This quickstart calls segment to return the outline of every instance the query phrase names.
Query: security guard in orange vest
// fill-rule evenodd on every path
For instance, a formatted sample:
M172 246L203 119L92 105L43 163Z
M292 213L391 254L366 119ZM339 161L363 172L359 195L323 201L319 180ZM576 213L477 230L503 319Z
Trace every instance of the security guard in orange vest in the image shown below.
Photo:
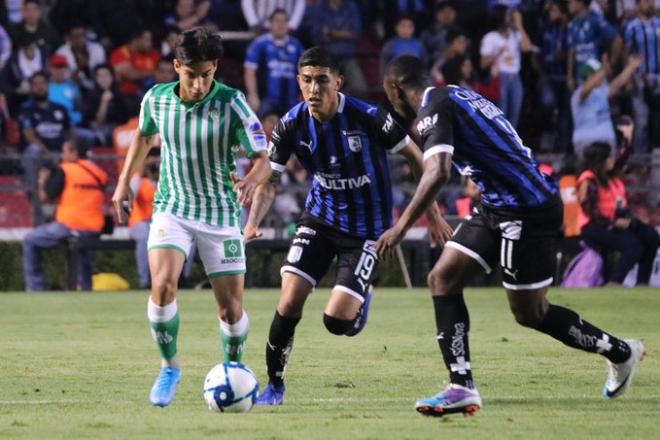
M40 259L40 249L51 248L62 244L71 237L88 238L99 237L104 225L104 191L108 181L107 173L90 161L85 159L85 148L73 139L63 143L62 154L62 162L59 167L41 170L38 179L39 195L42 200L57 201L55 221L35 228L23 239L23 262L26 291L42 291L47 289ZM91 290L92 282L92 265L90 252L82 248L79 260L81 266L77 272L79 277L78 283L80 290Z

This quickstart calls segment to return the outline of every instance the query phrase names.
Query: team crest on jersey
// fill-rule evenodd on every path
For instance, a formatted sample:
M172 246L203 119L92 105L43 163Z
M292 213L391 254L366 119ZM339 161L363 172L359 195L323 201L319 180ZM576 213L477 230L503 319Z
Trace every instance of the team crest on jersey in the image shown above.
M216 107L214 107L209 110L209 116L213 119L217 119L219 115L219 109Z
M349 149L353 152L357 152L361 151L362 147L361 136L357 134L352 134L354 135L348 135L348 143Z

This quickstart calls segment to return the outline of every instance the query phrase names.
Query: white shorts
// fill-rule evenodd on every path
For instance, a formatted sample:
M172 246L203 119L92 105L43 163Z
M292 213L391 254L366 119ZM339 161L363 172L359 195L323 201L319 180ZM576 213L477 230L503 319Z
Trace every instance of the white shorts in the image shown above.
M219 276L245 274L246 266L244 240L240 229L236 227L221 227L209 225L198 221L183 219L168 213L154 213L151 222L148 243L148 249L163 248L171 248L179 250L188 258L193 241L197 244L198 251L206 272L210 278Z

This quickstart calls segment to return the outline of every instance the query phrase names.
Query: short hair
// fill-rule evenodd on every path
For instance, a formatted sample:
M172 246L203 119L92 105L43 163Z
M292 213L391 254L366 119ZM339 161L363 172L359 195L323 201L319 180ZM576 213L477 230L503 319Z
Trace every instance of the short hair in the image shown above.
M562 14L567 15L569 15L568 4L566 0L550 0L549 4L557 6Z
M426 67L422 61L417 57L410 55L403 55L393 59L388 63L385 69L385 78L392 80L400 86L404 87L423 88L427 86L428 82L428 77L426 71Z
M460 29L454 27L449 29L446 33L445 40L446 45L448 46L452 44L456 39L462 36L466 38L467 38L466 34L461 31Z
M88 149L86 145L84 140L78 136L75 135L67 138L65 142L68 142L72 150L76 151L77 156L80 158L87 158Z
M584 5L585 8L589 8L592 2L592 0L577 0L580 2Z
M277 8L273 10L269 17L269 21L272 21L277 14L282 14L286 15L287 19L289 18L289 14L288 13L285 9L281 8Z
M441 68L442 75L444 79L446 84L459 84L463 78L462 72L462 68L464 63L468 58L462 55L458 55L451 58L445 61Z
M308 66L323 67L328 67L332 73L340 73L340 68L339 63L335 57L326 49L318 46L315 46L303 52L298 61L297 67L299 72L304 67Z
M35 72L29 79L29 83L32 84L35 78L36 79L38 77L42 77L47 81L49 81L49 76L47 72L43 70L42 70Z
M108 70L111 74L114 79L115 75L115 72L114 67L110 64L106 63L102 63L95 66L93 70L94 74L95 74L100 70Z
M207 61L217 61L222 57L224 50L221 35L207 27L195 27L181 33L178 37L174 49L174 56L182 65L189 65Z
M415 22L415 19L413 15L409 13L401 13L397 18L395 24L397 25L402 21L407 20L412 22L414 26Z

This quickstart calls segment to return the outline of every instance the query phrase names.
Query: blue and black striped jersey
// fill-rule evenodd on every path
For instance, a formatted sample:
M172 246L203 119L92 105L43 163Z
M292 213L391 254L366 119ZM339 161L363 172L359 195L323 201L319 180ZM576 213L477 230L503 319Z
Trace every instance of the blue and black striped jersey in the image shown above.
M386 152L396 153L411 141L406 132L392 117L388 112L376 106L340 93L338 111L330 121L321 123L312 116L306 103L302 102L291 109L279 122L273 133L269 151L272 169L283 172L290 157L293 153L313 178L312 187L306 201L304 216L310 216L325 224L350 235L368 239L376 239L392 224L392 192Z
M525 146L515 130L499 108L476 92L460 87L450 86L445 88L428 88L424 94L422 104L416 122L416 127L422 139L425 159L437 153L444 152L453 154L453 164L461 174L468 176L480 187L482 194L482 203L488 207L516 209L539 206L556 199L558 192L556 184L551 178L538 170L538 164L531 154L531 150Z

